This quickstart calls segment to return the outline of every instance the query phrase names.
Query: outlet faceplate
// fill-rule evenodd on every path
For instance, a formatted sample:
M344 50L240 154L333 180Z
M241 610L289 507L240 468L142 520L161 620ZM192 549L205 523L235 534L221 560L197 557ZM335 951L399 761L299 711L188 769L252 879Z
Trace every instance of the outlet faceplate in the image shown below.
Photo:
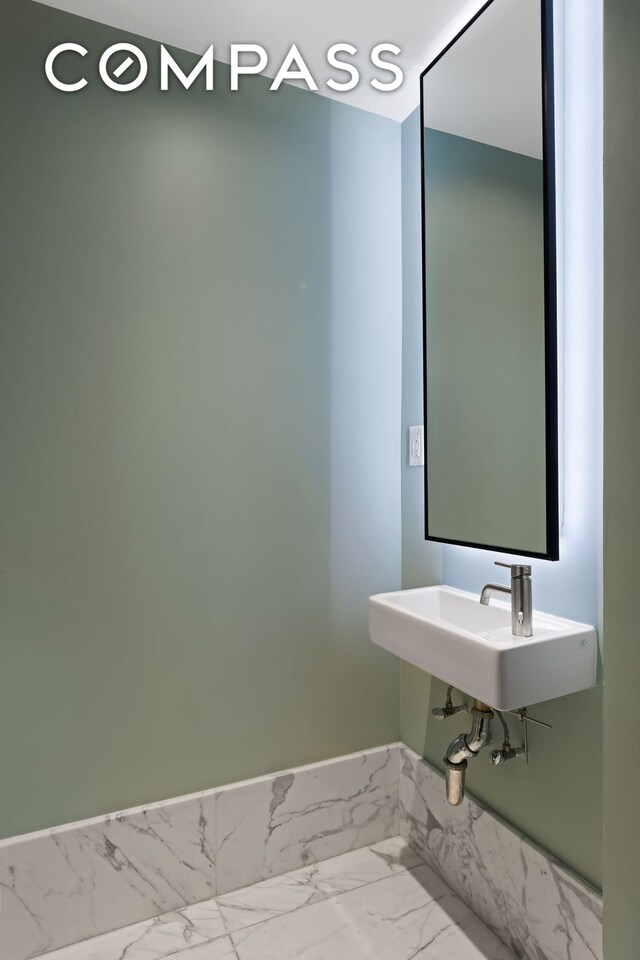
M420 426L411 426L409 429L409 466L424 466L424 429L421 424Z

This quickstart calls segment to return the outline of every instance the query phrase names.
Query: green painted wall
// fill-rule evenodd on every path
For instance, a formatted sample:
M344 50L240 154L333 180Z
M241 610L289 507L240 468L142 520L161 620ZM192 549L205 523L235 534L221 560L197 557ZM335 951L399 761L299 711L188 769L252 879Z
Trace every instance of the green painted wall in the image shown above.
M0 730L0 836L12 835L395 740L398 734L398 665L367 640L366 597L399 584L400 250L400 127L287 86L274 95L260 78L229 95L225 66L217 67L217 91L159 93L157 44L132 38L147 51L153 68L145 88L123 97L97 83L97 55L124 34L28 1L2 0L3 125L0 186L3 221L0 288ZM43 60L53 45L70 39L89 47L90 88L72 97L53 90L43 78ZM352 440L356 431L368 454L354 465ZM195 58L175 53L186 67Z
M605 692L604 710L605 778L604 834L605 960L627 960L638 955L640 936L640 910L638 801L640 778L637 690L640 667L637 614L638 580L640 576L640 501L637 490L640 473L640 381L638 376L640 276L638 270L640 190L638 179L638 152L640 145L638 114L640 7L627 0L604 0L605 136L604 173L605 227L605 541L604 564Z
M467 789L511 823L595 885L601 886L602 804L602 691L600 687L571 697L537 705L531 714L553 725L553 731L532 728L530 765L513 762L495 770L482 756L468 767ZM534 602L540 609L596 624L600 623L601 489L600 357L598 350L600 314L588 282L567 262L567 311L564 319L566 400L565 499L564 524L560 563L533 561ZM403 123L403 434L406 440L409 425L422 422L421 314L419 258L409 252L420 249L420 121L416 112ZM407 588L441 582L479 593L484 582L496 579L495 553L424 542L423 470L409 467L404 456L402 482L403 586ZM408 665L402 665L402 739L440 769L448 742L467 728L464 720L437 721L431 717L431 708L443 704L446 685ZM588 744L588 749L572 750L575 743ZM583 209L573 199L566 209ZM589 296L583 305L579 298L586 292ZM516 739L516 721L511 725Z

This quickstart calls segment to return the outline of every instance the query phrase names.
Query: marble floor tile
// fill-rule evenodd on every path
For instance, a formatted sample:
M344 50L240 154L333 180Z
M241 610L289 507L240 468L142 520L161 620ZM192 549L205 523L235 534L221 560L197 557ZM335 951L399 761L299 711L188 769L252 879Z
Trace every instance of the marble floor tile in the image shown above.
M180 916L184 918L193 930L200 936L207 940L214 940L227 932L218 904L215 900L210 900L189 906L178 912Z
M513 955L427 865L406 871L290 913L233 932L232 937L239 960L418 960L514 960Z
M237 954L230 938L225 936L214 941L189 948L173 956L170 960L237 960Z
M214 900L188 907L178 912L167 913L155 919L134 924L57 950L44 955L40 960L162 960L166 957L184 953L185 949L206 943L226 935L225 924ZM202 960L208 960L204 954Z
M342 893L418 866L423 862L410 846L398 836L385 841L314 864L219 897L218 906L229 930L234 931L321 901Z

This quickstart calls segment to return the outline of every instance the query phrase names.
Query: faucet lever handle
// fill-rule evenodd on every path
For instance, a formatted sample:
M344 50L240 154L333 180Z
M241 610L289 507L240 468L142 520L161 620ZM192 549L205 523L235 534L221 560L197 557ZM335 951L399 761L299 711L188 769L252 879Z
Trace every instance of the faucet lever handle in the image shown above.
M494 565L510 569L512 578L517 577L529 577L531 574L531 565L511 564L495 560Z

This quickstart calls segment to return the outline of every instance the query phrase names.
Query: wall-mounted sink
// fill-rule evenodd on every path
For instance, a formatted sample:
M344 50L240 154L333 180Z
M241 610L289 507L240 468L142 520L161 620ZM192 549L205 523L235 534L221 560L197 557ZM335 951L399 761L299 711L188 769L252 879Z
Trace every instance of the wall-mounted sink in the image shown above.
M533 611L533 637L521 638L512 636L510 604L492 599L488 606L481 606L478 596L445 585L375 595L369 599L369 628L372 641L399 657L497 709L512 710L586 689L595 685L597 658L597 637L595 629L591 626Z

